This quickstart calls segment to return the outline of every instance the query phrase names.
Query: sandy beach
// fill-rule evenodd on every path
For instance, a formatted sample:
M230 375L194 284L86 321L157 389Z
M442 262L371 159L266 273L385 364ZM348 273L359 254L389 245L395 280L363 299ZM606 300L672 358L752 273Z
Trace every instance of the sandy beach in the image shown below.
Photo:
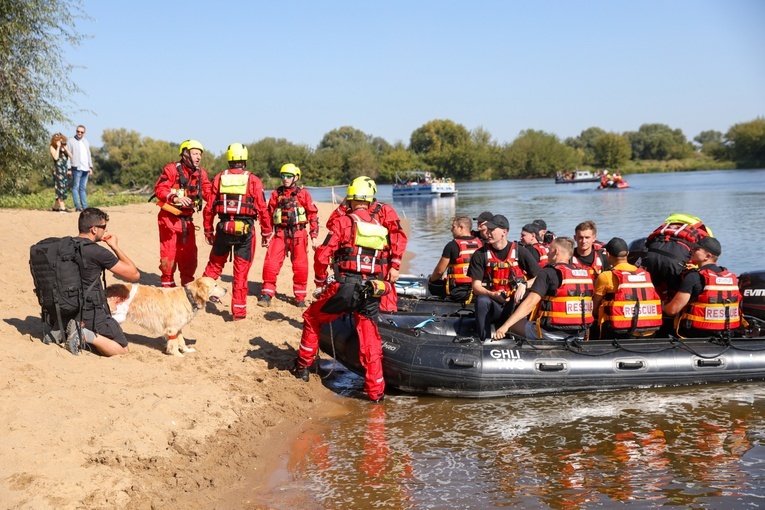
M4 291L0 293L0 361L3 367L3 382L0 391L0 429L4 431L0 443L0 507L46 509L116 508L125 509L177 508L195 509L220 507L222 499L245 479L254 491L271 471L302 423L318 413L342 411L342 402L321 384L316 375L308 385L289 374L301 333L301 311L286 300L292 296L290 262L286 260L278 282L278 297L269 309L256 306L265 249L258 247L250 276L247 321L230 321L230 299L201 311L183 333L198 352L179 358L163 354L164 342L129 321L123 324L132 351L126 356L106 358L87 352L75 357L60 346L41 343L42 326L29 267L29 246L49 236L76 235L77 213L65 214L46 211L0 210L0 233L6 244L0 266ZM156 206L148 203L104 209L110 214L109 230L141 270L141 284L159 284ZM197 232L200 260L197 275L201 275L210 252L201 232ZM230 290L232 264L228 263L220 281ZM332 210L332 204L319 204L322 224ZM309 291L313 289L313 271L310 267ZM107 272L107 284L118 281Z

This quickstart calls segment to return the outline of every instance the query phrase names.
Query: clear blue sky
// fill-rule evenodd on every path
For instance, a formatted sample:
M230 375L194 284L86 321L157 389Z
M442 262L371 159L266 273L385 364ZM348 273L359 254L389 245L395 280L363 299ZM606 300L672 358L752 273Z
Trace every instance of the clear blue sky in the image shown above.
M303 1L165 0L122 2L83 0L83 8L94 20L78 23L78 32L93 36L65 54L70 63L81 66L72 77L85 93L72 98L85 111L72 113L73 124L85 124L91 145L100 146L103 129L127 128L147 137L177 142L194 137L218 155L232 142L251 143L269 136L315 147L329 130L348 125L388 141L408 143L411 132L432 119L451 119L471 130L482 126L499 143L511 142L522 129L533 129L555 134L562 140L594 125L613 132L635 131L644 123L662 123L682 130L689 140L708 128L724 132L734 124L765 116L765 0L518 1L386 0ZM74 134L74 126L53 127Z

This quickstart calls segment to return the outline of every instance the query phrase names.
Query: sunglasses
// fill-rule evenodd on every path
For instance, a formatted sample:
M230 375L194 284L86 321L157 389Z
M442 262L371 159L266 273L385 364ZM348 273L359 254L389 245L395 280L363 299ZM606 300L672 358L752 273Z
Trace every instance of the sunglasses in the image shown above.
M281 173L281 178L284 179L290 179L294 177L295 176L294 174L284 173L282 175Z
M103 225L95 225L94 228L105 229L107 228L107 225L105 224Z
M83 134L86 132L82 131L76 131L76 134Z

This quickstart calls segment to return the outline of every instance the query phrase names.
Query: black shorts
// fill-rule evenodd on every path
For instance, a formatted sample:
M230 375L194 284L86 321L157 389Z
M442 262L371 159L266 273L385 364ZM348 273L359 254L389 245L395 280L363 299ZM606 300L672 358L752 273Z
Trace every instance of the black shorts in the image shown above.
M128 347L128 342L118 322L112 317L108 315L101 307L95 310L89 310L83 311L83 321L86 328L91 330L100 335L113 340L123 347Z

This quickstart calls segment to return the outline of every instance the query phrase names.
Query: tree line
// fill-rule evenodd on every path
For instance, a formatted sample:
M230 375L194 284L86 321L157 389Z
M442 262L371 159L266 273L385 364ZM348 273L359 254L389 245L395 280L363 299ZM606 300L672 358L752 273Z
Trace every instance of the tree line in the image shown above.
M248 169L262 178L267 185L276 185L280 166L290 161L303 169L304 183L313 186L346 184L359 175L368 175L383 183L393 182L397 174L402 175L411 170L426 170L439 177L448 177L460 181L554 177L557 173L583 167L622 169L635 161L662 161L696 159L711 167L720 162L733 162L737 168L757 168L765 166L765 118L731 126L726 134L711 130L700 133L691 143L681 131L662 124L644 124L635 132L615 133L596 127L587 128L578 136L561 140L554 134L533 130L523 130L513 142L501 144L493 140L489 132L481 128L470 130L450 120L433 120L414 130L407 146L400 142L393 144L348 125L326 133L315 148L269 137L246 144L249 152ZM100 182L125 187L147 186L153 184L163 165L177 158L178 144L146 137L125 129L114 129L103 132L103 145L93 151ZM217 156L206 151L202 164L213 175L227 168L225 152Z
M269 137L247 144L250 156L248 168L273 187L280 165L290 161L303 169L304 183L315 186L345 184L360 174L368 175L383 183L392 182L396 175L412 170L430 171L433 175L461 181L550 177L579 167L607 168L627 170L642 162L692 161L694 168L730 167L765 168L765 117L732 125L725 134L708 129L689 141L681 130L662 124L644 124L634 132L614 133L592 126L575 137L560 140L555 134L534 130L522 130L513 141L504 143L494 140L488 131L480 127L471 130L449 119L433 119L411 132L408 145L398 141L394 144L348 125L327 132L315 148ZM84 38L75 31L76 20L87 19L79 0L50 0L46 2L20 2L0 0L3 22L0 27L0 193L33 192L52 185L51 166L48 145L51 135L48 126L68 122L72 106L67 99L80 90L69 78L72 67L61 58L65 46L78 46ZM92 140L97 184L126 188L153 184L163 165L178 158L178 143L149 138L129 129L105 129L100 147ZM224 154L204 153L203 166L214 175L227 167Z

